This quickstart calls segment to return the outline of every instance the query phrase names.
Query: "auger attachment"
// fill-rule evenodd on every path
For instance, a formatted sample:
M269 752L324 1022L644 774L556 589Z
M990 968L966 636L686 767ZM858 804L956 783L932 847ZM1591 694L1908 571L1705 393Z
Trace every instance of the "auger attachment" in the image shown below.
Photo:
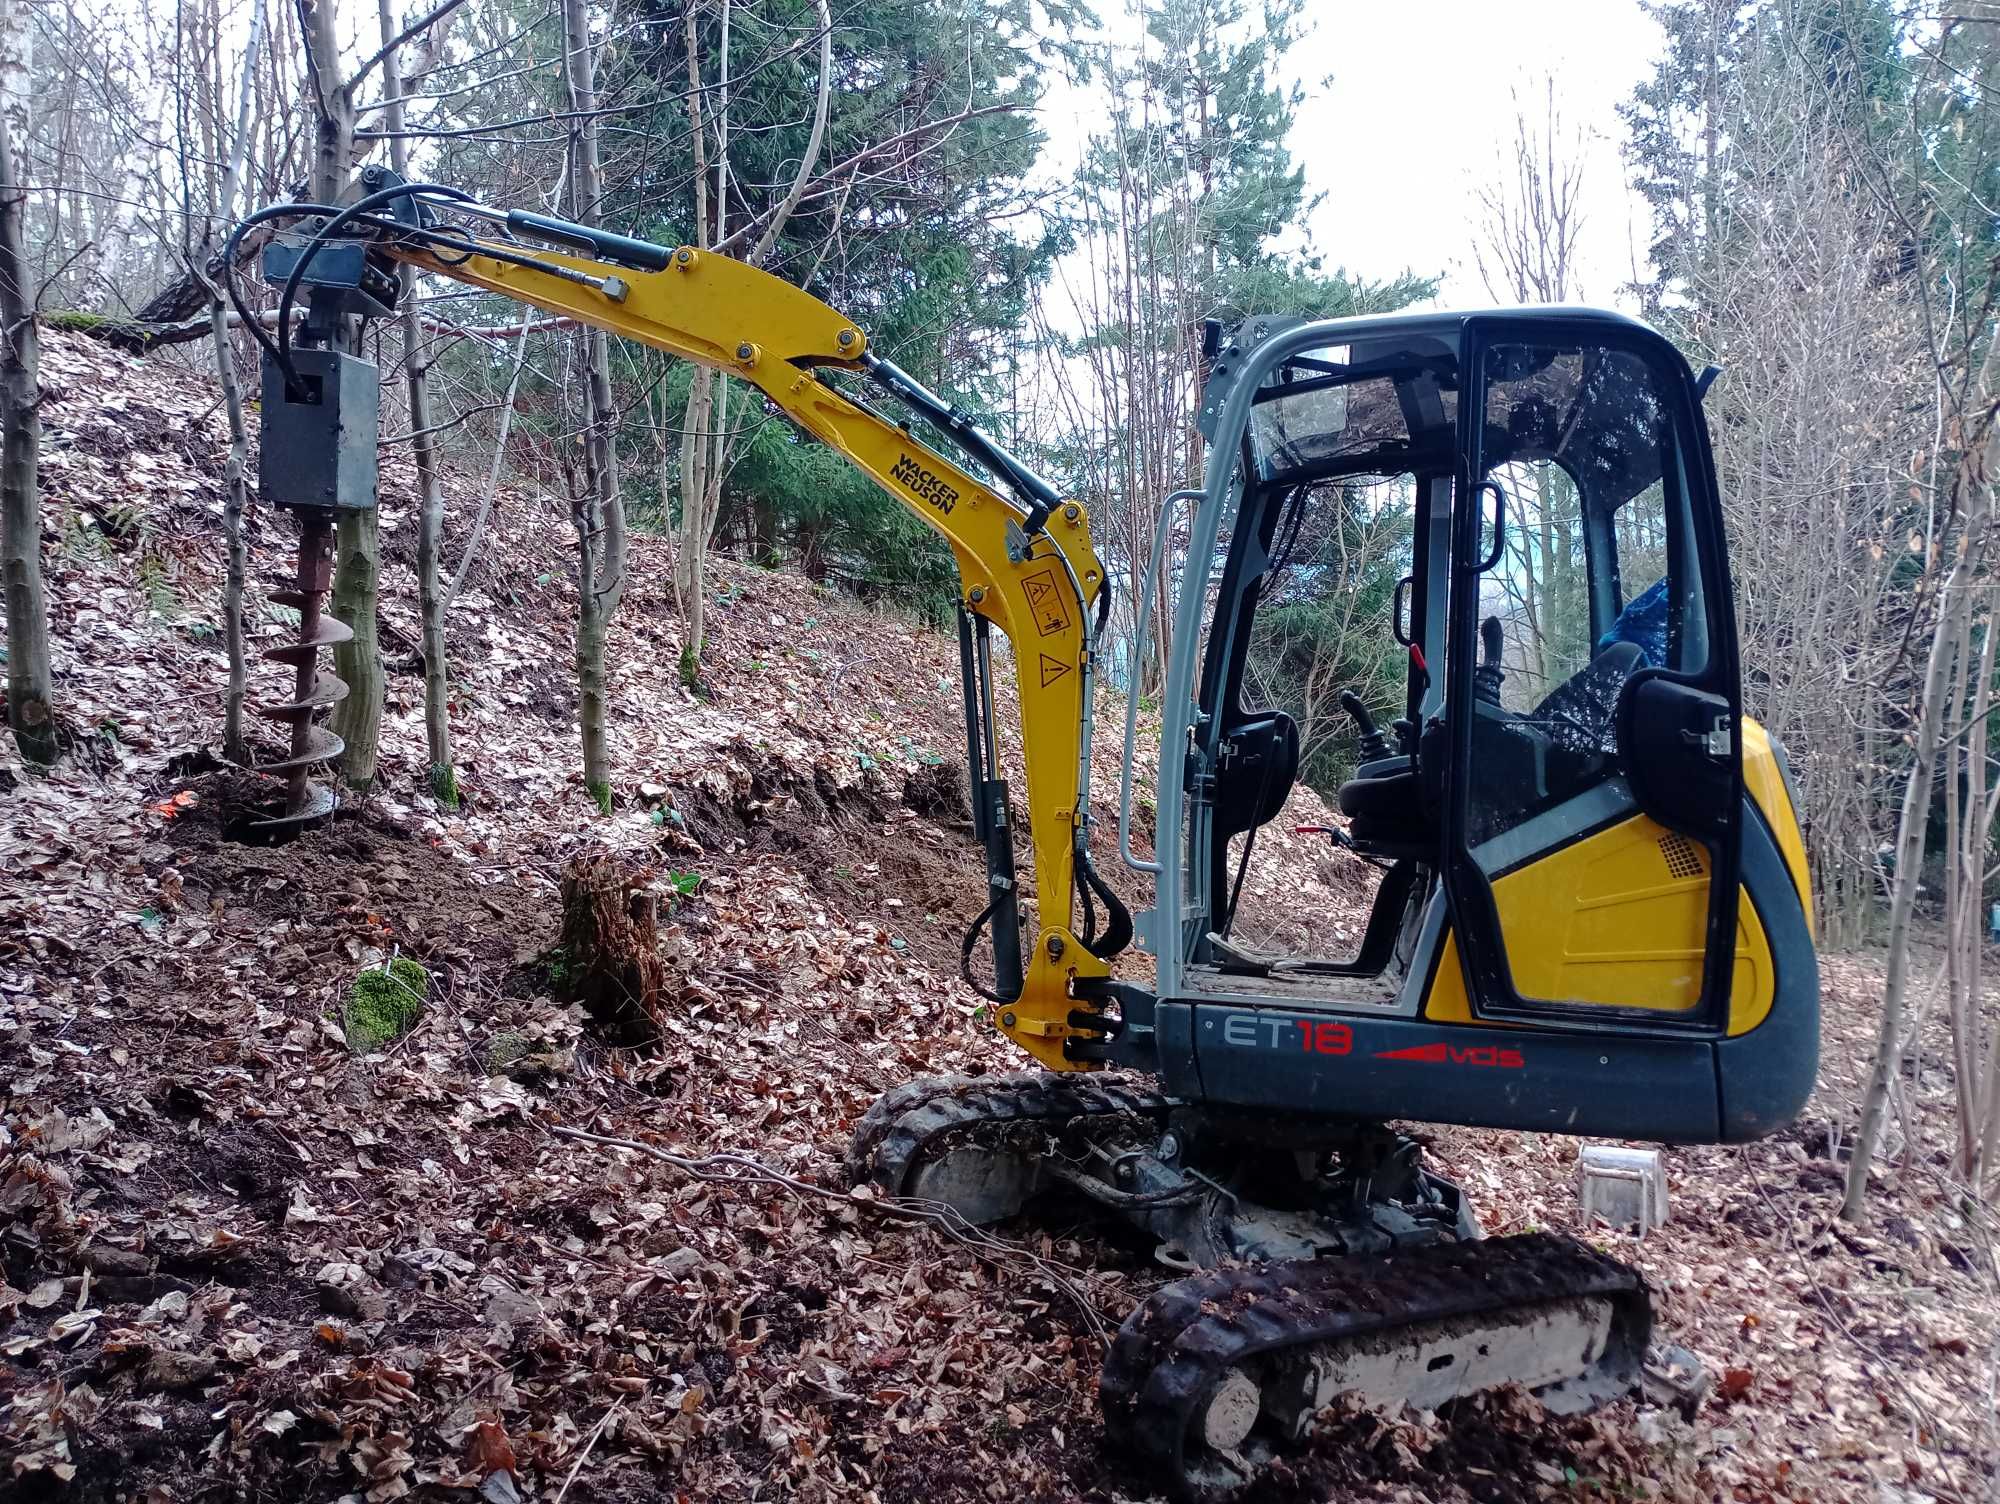
M284 703L259 705L258 714L291 727L289 753L279 760L258 764L254 771L286 777L286 802L282 814L250 822L249 829L273 833L300 828L331 816L337 804L333 789L310 778L312 767L337 760L346 749L342 738L315 721L315 715L347 698L348 686L340 678L317 667L320 650L352 639L352 629L323 612L324 598L332 584L333 513L324 507L299 508L300 534L297 570L293 587L271 592L271 602L299 610L300 628L295 641L264 651L263 659L292 666L295 672L292 698Z
M341 758L345 743L316 717L348 696L347 683L319 667L320 650L352 640L353 630L322 609L332 584L335 520L339 514L376 506L380 383L375 364L338 346L349 341L353 315L383 316L397 285L371 268L359 244L348 243L321 257L328 241L319 229L300 246L281 239L266 249L265 278L309 290L306 316L293 340L283 328L265 352L262 373L260 495L269 503L296 512L300 528L296 576L287 587L271 592L272 602L299 611L298 637L262 655L295 671L290 699L258 707L258 714L292 728L287 755L257 766L256 771L286 779L284 811L250 823L251 830L280 834L324 821L338 803L332 788L311 778L312 768Z

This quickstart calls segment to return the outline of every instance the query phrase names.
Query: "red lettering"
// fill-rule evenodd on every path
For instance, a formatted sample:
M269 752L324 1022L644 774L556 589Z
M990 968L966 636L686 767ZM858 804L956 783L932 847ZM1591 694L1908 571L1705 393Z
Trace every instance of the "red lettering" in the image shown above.
M1352 1048L1352 1033L1349 1027L1338 1022L1295 1019L1294 1026L1300 1031L1302 1051L1338 1056L1350 1054Z
M1352 1049L1352 1034L1348 1026L1335 1022L1320 1022L1315 1030L1314 1047L1317 1052L1332 1055L1347 1055Z
M1525 1058L1520 1050L1510 1047L1488 1046L1456 1046L1444 1041L1435 1042L1376 1053L1376 1058L1381 1059L1437 1064L1442 1063L1513 1069L1525 1069Z
M1489 1067L1515 1069L1524 1068L1525 1060L1518 1050L1490 1046L1464 1047L1447 1046L1448 1059L1453 1063Z

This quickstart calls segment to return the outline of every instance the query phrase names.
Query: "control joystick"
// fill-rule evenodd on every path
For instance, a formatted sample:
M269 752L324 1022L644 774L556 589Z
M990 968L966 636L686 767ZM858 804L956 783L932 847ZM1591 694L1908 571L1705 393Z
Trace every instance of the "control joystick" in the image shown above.
M1339 703L1355 722L1359 733L1358 762L1363 764L1396 755L1387 738L1377 726L1367 706L1354 692L1343 690L1339 697Z

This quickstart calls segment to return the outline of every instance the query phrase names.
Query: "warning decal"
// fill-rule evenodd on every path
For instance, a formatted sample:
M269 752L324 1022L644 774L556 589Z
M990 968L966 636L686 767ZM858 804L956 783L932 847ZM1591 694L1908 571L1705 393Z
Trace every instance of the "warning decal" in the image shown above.
M1071 670L1070 666L1044 654L1039 655L1040 683L1041 687L1046 688Z
M1044 636L1057 634L1069 630L1070 623L1054 569L1046 568L1023 577L1023 589L1039 633Z

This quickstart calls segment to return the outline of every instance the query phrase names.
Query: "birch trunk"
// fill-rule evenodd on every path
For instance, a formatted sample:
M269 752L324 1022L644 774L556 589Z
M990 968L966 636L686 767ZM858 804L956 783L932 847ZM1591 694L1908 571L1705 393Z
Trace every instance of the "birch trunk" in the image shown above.
M111 220L102 233L87 280L93 287L92 302L109 311L123 303L121 289L125 282L151 160L151 144L160 137L160 121L167 95L169 72L164 67L158 71L142 97L130 147L122 166ZM226 213L217 217L226 222L229 217Z
M439 482L421 324L414 307L407 300L400 312L414 462L420 479L416 565L421 628L420 650L424 665L426 742L431 790L442 806L454 810L459 803L451 748L447 651L444 630L445 597L440 584L444 502ZM389 0L378 0L378 16L383 48L388 49L382 61L386 124L392 168L402 179L409 180L408 145L402 134L405 117L399 61L391 44L399 31Z
M4 589L8 655L7 712L16 745L26 762L47 765L57 760L59 748L53 705L46 599L40 558L39 457L39 346L25 240L27 196L25 165L28 61L32 19L22 0L0 0L0 321L0 589Z

